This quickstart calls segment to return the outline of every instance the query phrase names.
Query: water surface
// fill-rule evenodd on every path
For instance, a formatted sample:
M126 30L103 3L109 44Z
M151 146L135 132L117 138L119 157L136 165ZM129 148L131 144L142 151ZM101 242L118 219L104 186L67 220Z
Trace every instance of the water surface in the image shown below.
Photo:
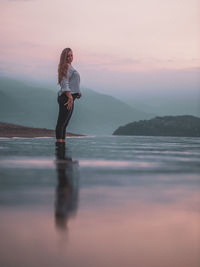
M67 267L89 266L130 267L134 266L171 267L185 266L196 267L200 265L200 197L199 193L200 185L200 139L196 138L121 136L91 136L67 138L66 149L55 150L55 140L51 138L0 138L0 145L0 233L1 237L0 250L0 266L48 266Z

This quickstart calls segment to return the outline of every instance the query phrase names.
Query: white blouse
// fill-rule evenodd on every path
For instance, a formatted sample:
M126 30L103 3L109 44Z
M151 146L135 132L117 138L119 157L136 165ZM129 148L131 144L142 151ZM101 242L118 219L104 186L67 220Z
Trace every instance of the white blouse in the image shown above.
M73 68L71 64L68 69L67 78L65 77L62 78L60 86L61 86L61 88L58 92L58 95L60 95L64 92L66 91L70 91L72 93L70 94L80 93L80 76L76 69Z

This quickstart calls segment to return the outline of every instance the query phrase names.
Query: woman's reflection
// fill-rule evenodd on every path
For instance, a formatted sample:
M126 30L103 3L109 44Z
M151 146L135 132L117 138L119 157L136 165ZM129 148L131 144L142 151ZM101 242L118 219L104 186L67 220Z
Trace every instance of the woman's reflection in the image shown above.
M73 161L71 157L65 156L66 152L65 146L64 142L56 145L56 163L58 178L58 182L56 190L55 213L55 217L56 227L61 230L66 230L68 221L70 217L75 216L77 211L78 205L78 196L79 184L78 186L79 178L78 161Z

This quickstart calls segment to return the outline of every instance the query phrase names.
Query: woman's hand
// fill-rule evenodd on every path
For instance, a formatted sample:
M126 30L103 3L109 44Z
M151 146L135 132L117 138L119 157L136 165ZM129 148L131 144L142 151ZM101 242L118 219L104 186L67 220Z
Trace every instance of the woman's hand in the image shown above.
M83 94L79 93L76 98L80 98L82 95Z
M64 105L66 106L67 104L67 108L68 110L72 109L73 101L73 97L69 97L68 100Z

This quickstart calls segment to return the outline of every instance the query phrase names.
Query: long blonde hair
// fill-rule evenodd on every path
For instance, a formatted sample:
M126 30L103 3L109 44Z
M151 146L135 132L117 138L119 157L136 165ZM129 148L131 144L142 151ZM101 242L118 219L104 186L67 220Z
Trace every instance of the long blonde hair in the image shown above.
M70 51L72 51L72 49L70 48L67 48L63 49L63 50L60 56L60 61L58 67L58 84L60 84L63 77L64 75L67 79L68 65L67 56Z

